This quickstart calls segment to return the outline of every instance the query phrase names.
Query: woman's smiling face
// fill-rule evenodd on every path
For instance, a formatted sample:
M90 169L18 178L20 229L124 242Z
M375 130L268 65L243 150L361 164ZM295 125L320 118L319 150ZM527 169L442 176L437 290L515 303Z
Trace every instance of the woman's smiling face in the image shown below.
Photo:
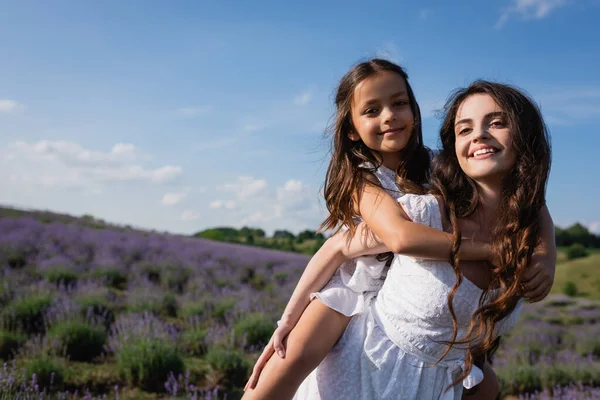
M460 106L455 119L455 146L457 159L461 168L467 176L480 183L500 183L504 177L514 166L516 162L516 156L513 148L512 135L505 112L489 94L475 94L466 98Z

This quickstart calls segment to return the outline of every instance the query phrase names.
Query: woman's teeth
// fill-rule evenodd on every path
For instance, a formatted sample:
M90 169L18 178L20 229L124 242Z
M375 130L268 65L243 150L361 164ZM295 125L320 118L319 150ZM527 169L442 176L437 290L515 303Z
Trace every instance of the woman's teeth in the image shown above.
M475 157L485 154L490 153L494 153L498 151L495 149L489 148L485 148L487 149L483 149L475 151L473 155Z

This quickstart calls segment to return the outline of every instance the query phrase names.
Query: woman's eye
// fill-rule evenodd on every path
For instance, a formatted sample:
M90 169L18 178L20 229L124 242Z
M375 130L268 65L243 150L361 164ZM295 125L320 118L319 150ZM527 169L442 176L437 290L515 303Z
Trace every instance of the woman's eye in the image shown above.
M367 109L362 113L366 115L372 114L375 114L377 111L377 109L373 108L368 108L370 109Z
M498 128L504 127L505 125L504 121L500 120L494 120L493 122L492 120L491 126Z
M463 135L469 132L470 132L471 129L469 128L464 128L458 131L459 135Z
M400 100L396 102L395 105L399 106L403 106L408 104L409 103L405 100Z

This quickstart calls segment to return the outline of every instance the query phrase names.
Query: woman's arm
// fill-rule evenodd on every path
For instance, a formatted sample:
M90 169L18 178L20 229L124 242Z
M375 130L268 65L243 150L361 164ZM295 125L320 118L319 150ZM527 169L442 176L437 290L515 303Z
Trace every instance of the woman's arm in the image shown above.
M541 212L540 217L540 232L538 240L538 244L535 248L531 263L528 269L524 272L522 284L524 290L523 297L527 298L531 302L536 302L545 298L549 293L553 285L556 266L557 255L554 224L548 209L544 207Z

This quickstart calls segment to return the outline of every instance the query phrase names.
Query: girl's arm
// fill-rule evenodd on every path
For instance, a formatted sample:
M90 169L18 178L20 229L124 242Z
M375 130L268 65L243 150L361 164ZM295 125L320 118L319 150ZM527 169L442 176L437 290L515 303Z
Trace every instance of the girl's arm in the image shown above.
M375 236L365 242L364 235L359 235L358 239L366 243L379 241L394 253L430 260L449 260L453 243L453 239L451 234L420 224L412 222L399 204L379 186L366 184L358 203L359 211L363 219ZM490 260L491 254L490 249L487 243L473 241L463 238L459 253L460 260ZM356 244L349 242L347 255L355 256L351 249L356 248ZM372 247L378 251L382 247ZM352 240L357 240L356 235Z
M452 235L436 229L412 222L396 201L380 187L367 184L358 202L361 216L366 221L358 225L353 236L350 231L341 232L329 238L309 262L296 287L284 312L280 323L296 323L309 301L309 294L321 289L328 281L343 262L361 255L382 253L388 251L426 259L439 260L449 259L453 242ZM490 255L489 244L464 239L462 243L459 256L464 260L486 260Z
M311 258L297 284L278 324L282 330L289 328L288 333L297 322L310 301L309 297L311 293L315 292L323 288L333 275L336 270L349 258L342 253L342 238L343 234L336 234L326 240L319 250ZM280 340L275 340L277 344Z
M285 354L281 343L283 339L295 325L310 301L310 294L323 288L343 262L361 255L382 253L390 250L394 252L426 259L441 260L449 259L453 241L451 235L436 229L412 222L396 201L380 187L373 185L367 185L359 199L358 206L365 222L358 225L354 235L349 231L339 233L329 238L309 262L298 283L283 313L274 337L275 349ZM485 260L491 255L488 244L464 239L460 249L460 258L467 260Z

